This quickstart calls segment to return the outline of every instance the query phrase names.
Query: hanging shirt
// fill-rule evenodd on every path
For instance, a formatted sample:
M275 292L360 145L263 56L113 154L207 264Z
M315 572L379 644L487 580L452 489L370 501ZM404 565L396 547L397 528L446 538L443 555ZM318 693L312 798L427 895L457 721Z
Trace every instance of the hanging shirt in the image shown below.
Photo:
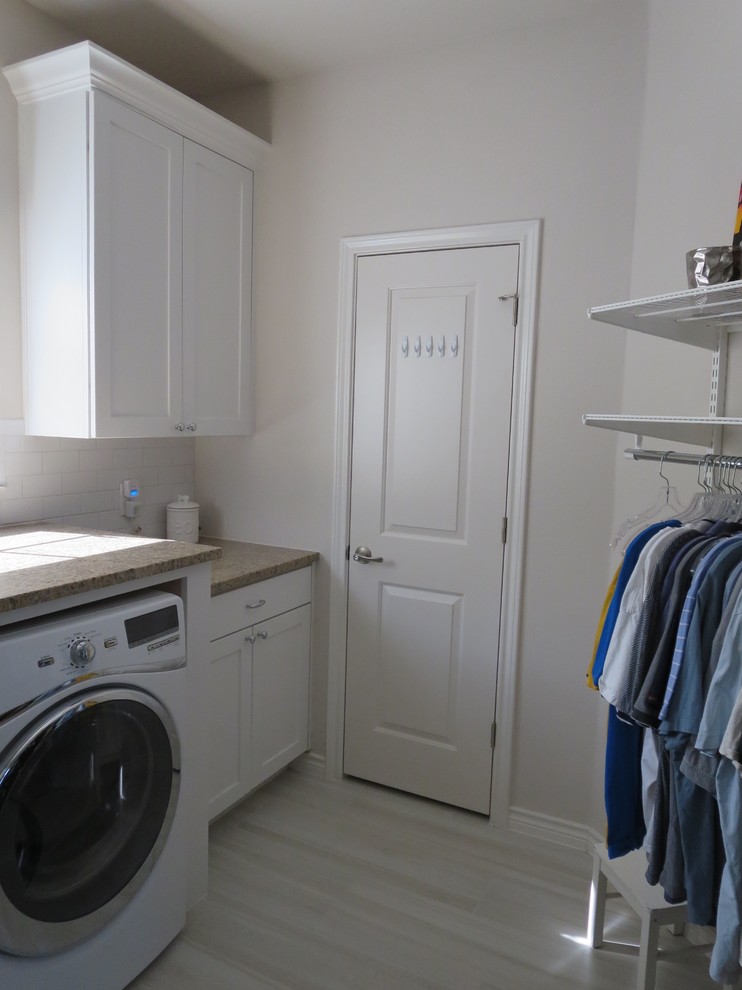
M623 675L617 689L614 704L620 714L629 715L641 688L643 680L661 636L661 592L665 576L675 556L685 545L702 538L694 527L685 527L678 531L671 531L664 541L655 545L656 549L647 569L644 598L636 621L634 634L625 658Z
M623 596L641 553L653 537L658 533L669 528L676 528L682 526L678 520L663 520L647 527L641 533L637 534L626 549L623 561L617 573L615 584L605 616L600 625L600 633L589 675L594 687L598 688L600 678L603 672L607 652L615 630Z
M656 727L659 723L659 713L662 706L676 642L678 624L698 560L707 550L706 546L697 544L693 541L694 545L684 548L676 556L674 563L672 587L663 611L661 636L640 691L630 713L632 718L640 724L650 727Z
M660 717L667 729L696 735L704 710L704 683L705 671L711 655L715 634L723 613L724 590L731 574L742 559L742 537L734 536L726 539L712 547L699 564L687 597L684 613L690 615L683 644L679 630L671 669Z
M624 589L615 618L613 633L608 642L602 671L598 681L599 690L605 699L615 706L620 694L631 654L631 650L640 615L649 587L655 564L664 546L678 536L679 529L665 527L652 535L640 553Z

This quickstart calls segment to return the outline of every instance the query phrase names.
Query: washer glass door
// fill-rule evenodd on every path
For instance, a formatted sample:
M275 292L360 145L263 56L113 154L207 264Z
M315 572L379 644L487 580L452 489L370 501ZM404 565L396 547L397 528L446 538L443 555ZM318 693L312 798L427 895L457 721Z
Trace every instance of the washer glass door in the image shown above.
M143 691L113 688L77 695L54 708L31 726L2 754L0 777L0 949L20 955L44 955L72 945L100 928L129 901L151 870L170 829L178 794L180 757L175 727L165 707Z

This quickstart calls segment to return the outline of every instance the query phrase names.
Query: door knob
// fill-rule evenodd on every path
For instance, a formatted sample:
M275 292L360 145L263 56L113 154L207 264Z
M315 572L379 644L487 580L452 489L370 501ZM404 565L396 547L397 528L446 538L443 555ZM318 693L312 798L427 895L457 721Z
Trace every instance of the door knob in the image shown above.
M382 562L384 557L374 557L371 550L365 546L358 546L353 555L353 560L362 563L366 564L374 562Z

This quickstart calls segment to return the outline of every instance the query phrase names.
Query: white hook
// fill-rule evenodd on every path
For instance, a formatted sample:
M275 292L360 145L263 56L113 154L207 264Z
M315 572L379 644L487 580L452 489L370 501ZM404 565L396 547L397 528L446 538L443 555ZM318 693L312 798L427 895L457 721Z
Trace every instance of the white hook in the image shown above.
M422 348L420 336L416 336L414 342L414 353L416 357L420 357Z
M452 356L455 357L458 355L459 343L458 335L454 335L451 341L450 346L450 351Z
M433 339L432 335L429 335L426 341L426 353L428 357L431 357L433 353Z
M444 357L445 353L445 336L441 335L438 342L437 348L437 352L439 357Z
M401 347L402 356L406 358L409 354L409 340L408 336L402 336Z

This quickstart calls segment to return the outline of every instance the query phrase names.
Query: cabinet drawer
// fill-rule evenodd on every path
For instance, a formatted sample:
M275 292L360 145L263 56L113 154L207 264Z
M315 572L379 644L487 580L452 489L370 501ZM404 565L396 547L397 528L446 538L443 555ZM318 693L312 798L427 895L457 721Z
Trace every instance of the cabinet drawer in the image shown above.
M240 588L215 597L211 599L211 641L251 625L310 602L311 596L311 567L301 569Z

